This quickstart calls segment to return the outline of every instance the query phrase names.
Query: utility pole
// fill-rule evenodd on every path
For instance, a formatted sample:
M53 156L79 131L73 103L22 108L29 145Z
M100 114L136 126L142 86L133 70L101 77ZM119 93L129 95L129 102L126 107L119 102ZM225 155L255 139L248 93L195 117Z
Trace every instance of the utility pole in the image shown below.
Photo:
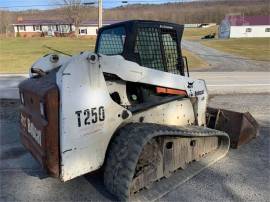
M102 0L98 0L98 28L101 28L102 26L102 19L103 11L102 4Z

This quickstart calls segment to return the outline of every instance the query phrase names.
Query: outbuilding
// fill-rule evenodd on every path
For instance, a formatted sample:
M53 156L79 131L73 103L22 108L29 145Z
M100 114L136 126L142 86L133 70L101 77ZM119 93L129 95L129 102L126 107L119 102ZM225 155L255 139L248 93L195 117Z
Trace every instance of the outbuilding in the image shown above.
M219 38L233 38L254 37L270 37L270 16L226 16L224 20L221 23L219 27Z

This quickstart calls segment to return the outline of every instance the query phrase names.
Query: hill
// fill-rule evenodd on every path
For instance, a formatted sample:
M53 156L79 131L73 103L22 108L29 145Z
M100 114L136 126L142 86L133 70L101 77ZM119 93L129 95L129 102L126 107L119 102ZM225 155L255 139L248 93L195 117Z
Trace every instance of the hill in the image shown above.
M109 9L104 9L104 19L126 20L131 19L143 19L158 20L179 23L179 24L188 23L206 23L210 22L219 23L227 14L236 13L247 16L256 15L270 15L269 0L225 0L219 1L209 0L207 1L200 1L181 3L151 4L135 4ZM17 17L23 17L23 19L68 19L64 8L57 8L59 9L41 10L32 10L17 12L0 11L1 23L0 28L0 32L6 32L4 30L12 28L7 25L16 21ZM80 16L84 19L97 19L97 8L92 6L84 7L80 10Z

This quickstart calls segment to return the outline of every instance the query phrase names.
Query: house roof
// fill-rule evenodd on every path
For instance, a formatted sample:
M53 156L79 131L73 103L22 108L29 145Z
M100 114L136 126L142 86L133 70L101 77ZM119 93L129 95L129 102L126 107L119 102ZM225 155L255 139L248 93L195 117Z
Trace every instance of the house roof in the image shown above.
M80 24L80 26L97 26L98 24L98 20L84 20L86 21L82 21ZM103 20L103 25L108 25L120 22L122 21L116 20Z
M229 22L231 26L236 26L253 25L270 25L270 16L227 16L226 18Z
M63 20L21 20L23 21L19 21L13 24L14 25L48 25L63 24L72 24L67 21Z
M46 20L40 19L42 20L22 20L15 23L12 25L47 25L64 24L74 24L72 23L71 23L66 20ZM98 20L85 20L80 23L80 26L97 26L98 24ZM103 23L104 25L108 25L120 22L122 21L116 20L104 20Z

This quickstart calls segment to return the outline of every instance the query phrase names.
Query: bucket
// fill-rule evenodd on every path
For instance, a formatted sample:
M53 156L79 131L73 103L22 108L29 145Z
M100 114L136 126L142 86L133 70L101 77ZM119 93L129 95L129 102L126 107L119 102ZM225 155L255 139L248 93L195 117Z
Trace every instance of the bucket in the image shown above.
M231 147L234 148L238 148L240 145L248 143L249 141L258 136L258 132L259 126L257 122L254 118L249 112L243 113L233 111L229 110L212 108L208 107L207 110L207 127L218 130L226 132L230 137Z

